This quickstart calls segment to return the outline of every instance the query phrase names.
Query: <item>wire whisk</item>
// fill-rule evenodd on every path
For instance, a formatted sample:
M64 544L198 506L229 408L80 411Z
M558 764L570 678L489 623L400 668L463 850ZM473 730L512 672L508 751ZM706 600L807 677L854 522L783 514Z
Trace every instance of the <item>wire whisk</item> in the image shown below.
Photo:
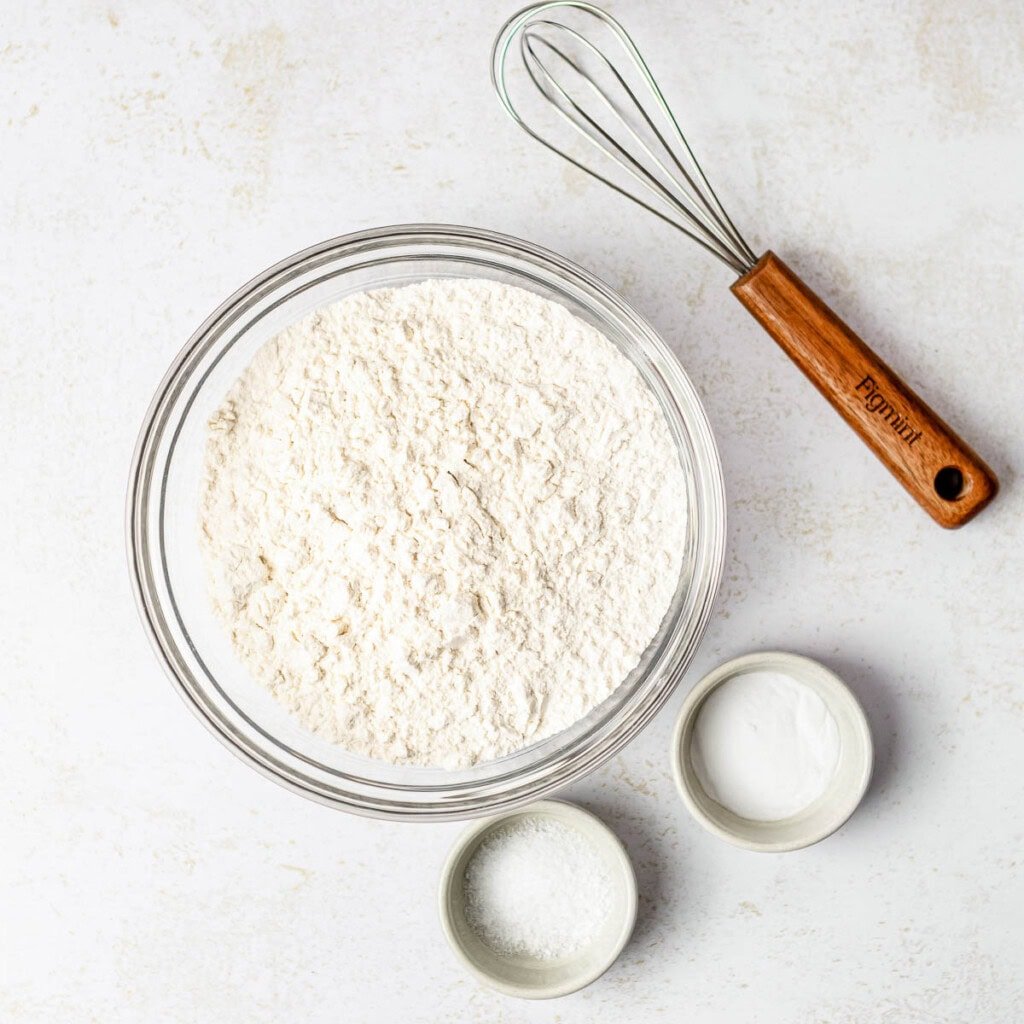
M567 161L676 228L739 275L730 290L939 525L953 527L968 521L995 496L999 482L978 455L770 250L758 258L732 222L707 179L647 63L626 31L612 16L585 0L548 0L522 10L503 26L492 49L491 80L505 110L529 135ZM517 45L519 58L533 86L565 125L611 163L623 184L583 160L527 122L509 94L510 59Z
M492 83L507 112L532 138L682 232L742 276L757 259L734 225L705 176L649 68L628 34L612 16L583 0L558 0L526 8L508 21L499 34L492 53ZM508 84L509 58L518 39L521 60L533 84L560 116L580 136L623 170L644 193L636 194L580 160L527 124L512 101ZM583 12L608 28L650 95L659 118L651 115L616 64L582 32L547 15L563 14L567 9ZM584 65L587 60L597 67L593 73ZM601 75L611 88L601 85Z

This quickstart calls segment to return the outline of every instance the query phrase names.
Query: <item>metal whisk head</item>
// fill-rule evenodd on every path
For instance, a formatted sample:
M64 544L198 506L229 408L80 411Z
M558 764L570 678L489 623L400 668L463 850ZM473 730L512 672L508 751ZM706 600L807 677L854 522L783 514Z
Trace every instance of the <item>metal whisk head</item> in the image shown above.
M733 224L712 189L642 55L618 21L599 8L581 0L554 0L533 5L512 16L499 33L492 52L492 83L506 111L529 135L563 158L672 225L742 276L758 261ZM533 84L566 124L625 172L627 184L620 184L584 163L525 122L510 97L508 85L509 57L518 38L518 53ZM593 38L559 19L569 8L595 19L592 27L616 44L613 60Z

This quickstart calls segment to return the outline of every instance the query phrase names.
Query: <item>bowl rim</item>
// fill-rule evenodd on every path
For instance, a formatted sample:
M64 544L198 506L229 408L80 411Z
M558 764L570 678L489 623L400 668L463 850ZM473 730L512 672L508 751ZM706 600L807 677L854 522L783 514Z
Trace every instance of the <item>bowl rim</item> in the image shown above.
M606 822L593 812L579 805L563 799L544 799L516 809L476 821L461 833L449 852L442 868L438 890L438 913L446 940L461 964L480 981L505 995L536 1000L555 998L573 993L591 984L607 972L625 949L635 929L639 904L637 880L632 861L622 841ZM498 828L511 819L537 813L547 814L571 824L573 820L584 820L596 826L604 844L613 852L620 867L626 904L616 941L607 954L588 969L559 984L517 985L484 971L466 953L456 933L451 916L449 895L459 880L456 870L459 861L468 849L482 839L483 835Z
M860 804L869 787L873 771L873 742L869 724L862 705L848 685L835 673L820 662L809 657L779 650L765 650L742 655L725 662L709 672L691 689L684 701L671 734L670 756L676 788L691 815L707 831L732 845L749 851L771 853L791 852L812 846L831 836L847 822ZM755 667L770 667L787 674L794 674L789 670L811 672L830 686L833 692L832 696L824 698L831 712L837 695L847 702L854 718L857 743L855 751L841 752L840 757L849 756L862 759L861 769L855 783L842 798L835 801L833 812L824 826L788 841L758 841L736 832L705 812L693 796L691 774L684 771L683 762L688 752L683 750L683 733L695 718L708 695L721 684Z
M723 574L726 531L725 490L719 453L700 397L678 360L651 325L611 287L567 258L520 239L484 229L445 224L400 224L362 230L320 241L277 262L235 290L196 329L165 372L144 416L132 458L125 507L127 557L133 594L143 626L160 663L188 707L233 754L286 788L329 806L384 819L459 820L523 806L589 773L612 757L648 725L677 686L707 628ZM688 619L687 637L664 668L664 683L633 708L634 713L588 750L576 750L573 763L552 775L502 790L498 795L483 793L474 801L404 804L394 796L402 787L370 782L373 797L344 791L299 771L210 708L203 687L190 678L147 561L153 547L147 517L159 461L158 449L180 394L187 391L194 363L215 345L226 326L243 316L257 300L272 295L305 269L349 256L380 252L402 244L479 247L507 260L520 259L593 294L627 322L641 349L665 364L672 378L668 386L675 400L685 399L688 436L701 458L694 469L707 510L701 521L701 600ZM529 277L509 264L505 269L514 276ZM421 791L433 793L441 787L426 787ZM485 264L479 256L467 263Z

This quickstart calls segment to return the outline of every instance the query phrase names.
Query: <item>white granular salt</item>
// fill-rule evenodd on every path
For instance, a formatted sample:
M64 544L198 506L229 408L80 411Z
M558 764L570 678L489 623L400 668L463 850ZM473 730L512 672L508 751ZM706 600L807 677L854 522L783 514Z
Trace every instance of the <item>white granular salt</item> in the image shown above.
M485 839L467 864L464 883L466 921L488 947L501 954L526 956L546 960L567 956L583 948L597 934L612 908L613 882L599 854L578 831L557 821L528 816L503 827Z
M358 754L395 763L462 767L508 754L570 726L607 697L632 670L658 629L679 581L687 512L683 473L662 411L632 364L601 334L557 304L524 290L488 281L437 279L402 288L356 294L310 315L263 346L210 421L200 513L201 535L214 607L230 631L234 649L253 676L309 730Z

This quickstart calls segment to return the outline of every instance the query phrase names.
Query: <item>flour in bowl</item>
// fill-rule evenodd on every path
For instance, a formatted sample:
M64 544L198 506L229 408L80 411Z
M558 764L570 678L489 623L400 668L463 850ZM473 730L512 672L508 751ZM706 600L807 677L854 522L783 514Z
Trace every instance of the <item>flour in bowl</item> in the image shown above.
M663 414L635 368L605 337L561 306L528 291L484 280L435 279L398 289L360 293L317 311L264 345L210 421L200 508L201 535L214 607L228 628L235 651L252 675L308 729L354 753L395 763L458 768L501 757L568 727L610 695L636 665L660 626L679 581L687 515L684 475Z

